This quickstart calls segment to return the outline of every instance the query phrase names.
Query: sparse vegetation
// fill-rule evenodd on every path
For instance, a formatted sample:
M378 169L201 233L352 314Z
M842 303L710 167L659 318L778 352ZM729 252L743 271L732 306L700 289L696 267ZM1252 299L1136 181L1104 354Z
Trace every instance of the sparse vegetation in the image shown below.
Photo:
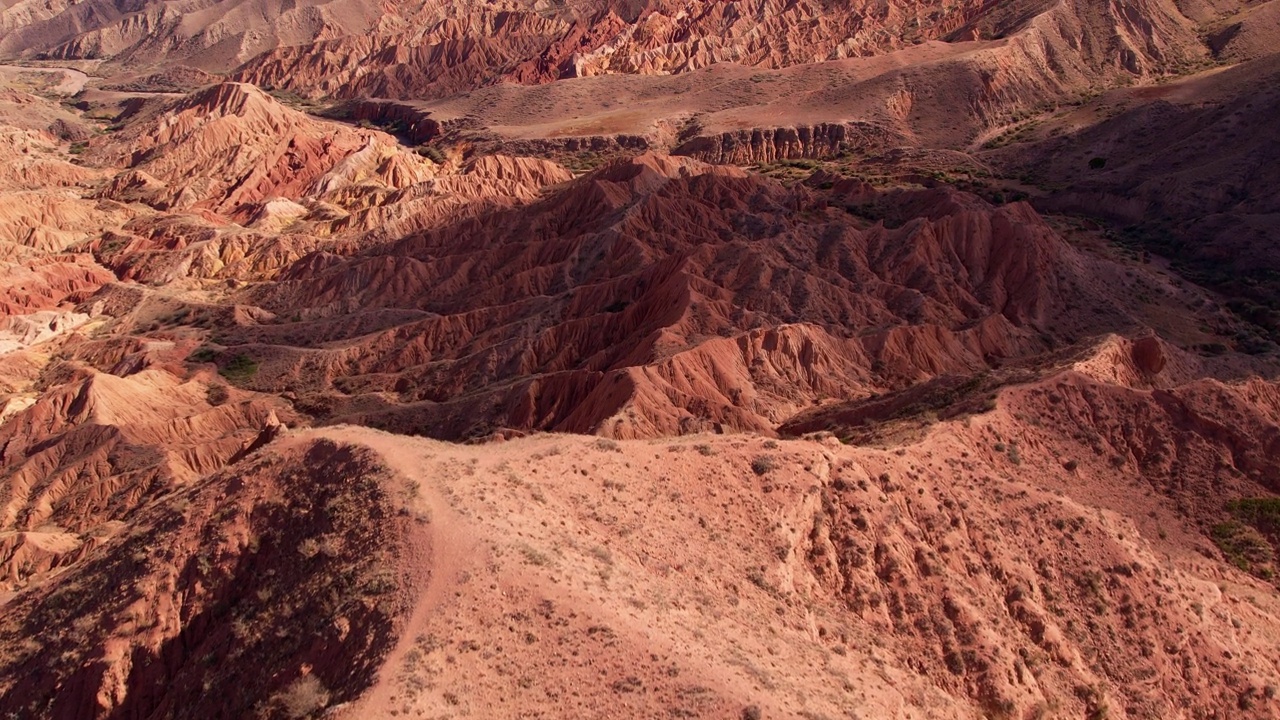
M256 376L258 369L258 364L249 356L245 354L237 354L227 364L220 368L219 373L230 382L237 385L244 384L250 381Z
M216 361L218 353L215 349L207 346L202 346L191 353L188 357L188 361L194 363L207 363Z
M549 566L552 562L551 557L539 550L528 545L521 545L520 550L526 561L530 564L537 566Z
M208 403L212 406L219 406L225 403L229 398L229 390L225 385L217 384L211 384L206 390L206 398Z
M278 697L279 704L286 717L297 720L312 717L328 705L330 697L329 692L320 680L313 675L304 675L293 682Z
M595 707L654 717L807 718L888 712L989 717L1230 716L1263 701L1265 642L1280 632L1257 578L1277 575L1280 497L1228 498L1275 488L1266 423L1270 358L1187 359L1179 347L1217 354L1268 348L1255 326L1280 328L1280 274L1231 273L1221 244L1194 251L1193 219L1145 220L1206 197L1221 215L1268 210L1270 166L1213 183L1127 184L1122 176L1167 138L1112 139L1096 122L1123 99L1113 58L1028 89L1015 82L1027 43L986 43L994 32L1020 32L1041 8L975 9L962 34L986 49L951 44L955 11L891 13L856 46L801 47L844 21L832 2L785 46L739 55L732 42L641 58L665 76L600 77L534 86L576 62L578 74L635 70L608 59L599 34L552 39L582 9L552 0L533 36L501 37L455 69L420 77L423 52L388 45L363 80L292 79L319 98L338 91L351 126L318 126L238 85L216 85L184 101L66 99L80 120L31 147L84 221L36 230L14 263L52 248L82 276L50 275L49 296L16 274L14 302L48 306L53 340L15 360L5 393L7 471L19 473L7 535L15 535L0 644L18 684L0 682L1 717L53 717L101 700L105 715L312 718L352 712L373 716L590 715ZM1206 270L1255 294L1220 298L1174 276L1156 249L1220 255ZM1095 41L1115 12L1059 45L1052 15L1032 29L1053 58L1109 49ZM1097 108L1057 115L1057 95L1078 81L1107 94ZM85 142L89 106L129 117L126 131ZM1117 248L1106 246L1104 221L1068 226L1072 206L1116 217ZM1144 102L1166 64L1135 46ZM1159 356L1123 340L1143 325L1165 337ZM412 18L391 19L400 40L441 35ZM788 69L690 68L733 57ZM448 102L385 104L367 92L403 97L450 94ZM808 63L811 59L900 49L890 59ZM1182 133L1172 165L1213 133ZM465 51L472 25L462 16L446 29ZM570 181L547 158L584 173L619 159L594 177ZM282 65L271 58L244 71L262 81ZM1176 109L1136 115L1131 135ZM286 90L272 93L295 108L313 103ZM608 18L625 26L639 3ZM1178 387L1195 376L1234 380Z
M751 470L758 476L763 476L777 468L777 460L773 456L767 455L761 455L753 459L751 463Z
M1233 501L1228 504L1228 510L1242 521L1248 523L1264 533L1274 536L1280 536L1280 497L1257 497Z
M448 159L444 152L440 148L433 146L425 145L417 148L416 151L418 155L427 159L438 165L442 165L446 163Z
M1268 541L1256 529L1234 520L1216 524L1211 530L1210 536L1229 562L1242 570L1266 579L1273 579L1275 557L1274 550Z
M1226 508L1235 518L1211 527L1210 535L1229 563L1262 579L1280 582L1280 573L1277 573L1275 547L1273 543L1280 534L1280 497L1257 497L1230 501Z

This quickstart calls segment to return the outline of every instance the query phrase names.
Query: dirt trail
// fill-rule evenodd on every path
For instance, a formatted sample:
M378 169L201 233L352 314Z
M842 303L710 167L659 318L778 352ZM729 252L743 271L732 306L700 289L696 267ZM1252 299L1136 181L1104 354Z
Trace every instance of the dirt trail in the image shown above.
M412 509L428 518L428 524L419 525L412 537L411 562L417 566L415 581L426 585L395 648L387 658L377 682L360 701L360 705L370 707L390 707L396 688L395 670L402 666L405 655L410 652L432 613L440 607L456 587L462 574L476 561L477 538L440 493L440 488L432 482L422 482L423 471L434 456L433 447L441 444L429 440L397 436L362 427L348 426L301 433L299 440L324 437L339 442L357 443L375 450L391 468L410 482L417 494Z

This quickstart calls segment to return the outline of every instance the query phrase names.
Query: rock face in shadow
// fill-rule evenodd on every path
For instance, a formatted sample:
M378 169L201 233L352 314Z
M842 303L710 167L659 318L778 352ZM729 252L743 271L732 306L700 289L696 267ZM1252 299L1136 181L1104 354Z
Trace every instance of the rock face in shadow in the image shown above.
M320 441L248 461L148 505L129 520L131 529L105 542L82 563L59 577L56 593L42 587L9 600L0 628L0 644L7 668L0 683L0 706L6 713L47 717L153 717L227 716L294 717L354 698L371 683L405 616L415 581L430 569L405 565L410 518L398 514L394 495L401 490L377 457L362 449ZM65 628L59 641L42 634L49 627ZM51 642L31 644L34 635Z
M1276 337L1280 337L1280 296L1272 279L1280 269L1280 254L1273 239L1280 225L1280 206L1272 189L1279 183L1276 127L1267 120L1280 111L1280 57L1273 54L1165 86L1115 93L1116 112L1064 136L1043 139L1009 151L1009 163L1037 178L1054 178L1055 190L1036 203L1043 211L1088 216L1112 223L1130 245L1172 260L1186 276L1223 292L1238 310ZM1090 168L1093 159L1106 163L1102 168Z

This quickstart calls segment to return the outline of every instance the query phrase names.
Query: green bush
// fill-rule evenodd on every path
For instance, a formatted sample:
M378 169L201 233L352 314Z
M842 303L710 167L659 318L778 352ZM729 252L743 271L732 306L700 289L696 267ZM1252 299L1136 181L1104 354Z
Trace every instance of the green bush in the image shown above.
M207 363L216 361L218 352L214 349L207 346L203 346L192 352L188 357L188 362L197 363Z
M1249 498L1233 501L1228 504L1228 510L1239 519L1265 533L1275 536L1280 536L1280 497L1260 497L1256 498Z
M416 151L419 156L426 158L437 164L444 164L447 160L447 156L439 148L432 146L419 146Z
M1214 526L1211 530L1211 537L1229 562L1241 569L1252 574L1269 579L1273 574L1274 550L1269 542L1254 528L1237 521L1231 520Z
M259 366L250 356L243 354L238 354L219 370L220 374L230 382L237 384L242 384L252 380L256 375Z

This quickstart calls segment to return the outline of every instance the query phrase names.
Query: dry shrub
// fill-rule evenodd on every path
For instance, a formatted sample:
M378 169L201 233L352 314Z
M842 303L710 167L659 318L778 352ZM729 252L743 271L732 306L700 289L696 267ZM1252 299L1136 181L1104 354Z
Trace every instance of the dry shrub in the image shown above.
M312 675L305 675L292 682L277 698L279 703L288 718L298 719L311 717L328 704L330 697L329 691L318 678Z

